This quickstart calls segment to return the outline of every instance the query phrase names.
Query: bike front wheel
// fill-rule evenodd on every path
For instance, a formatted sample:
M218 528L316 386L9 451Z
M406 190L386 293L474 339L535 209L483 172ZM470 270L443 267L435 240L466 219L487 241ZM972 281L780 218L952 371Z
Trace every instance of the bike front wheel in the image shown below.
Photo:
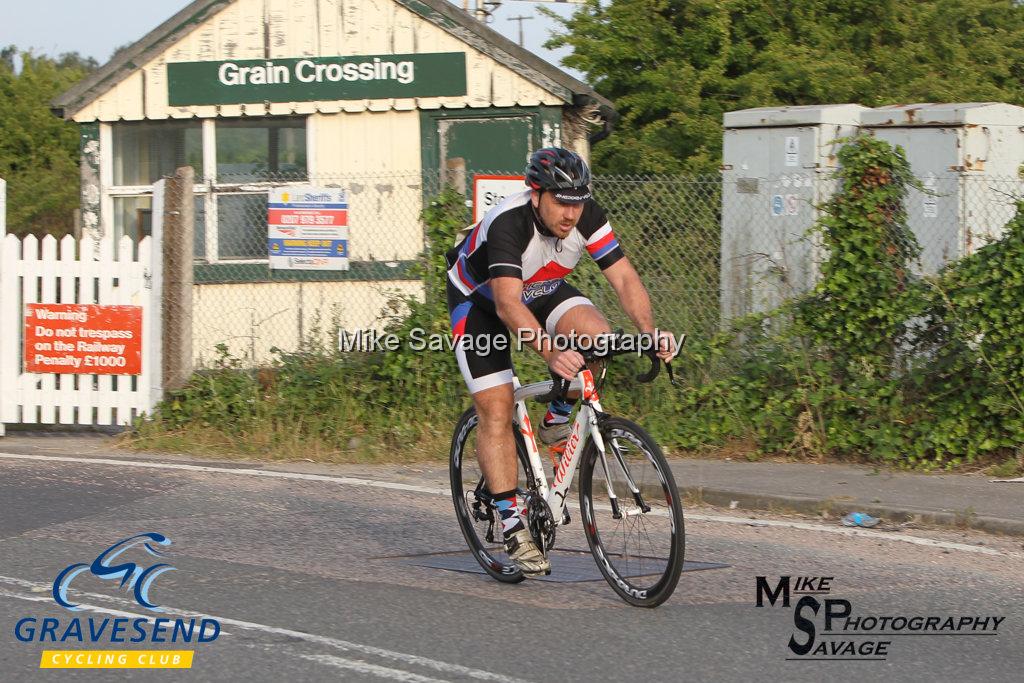
M517 566L509 561L505 553L501 523L497 512L489 503L489 492L480 467L477 454L478 443L478 416L474 408L469 408L462 415L455 428L450 453L450 481L454 506L459 525L467 543L475 558L487 574L499 581L516 584L526 578ZM526 490L536 489L522 437L513 426L519 470L519 488Z
M581 459L580 502L585 534L599 569L610 585L623 600L635 606L656 607L669 598L677 585L684 563L685 532L682 508L673 475L658 445L646 431L631 421L615 417L602 421L600 428L606 450L604 459L591 439Z

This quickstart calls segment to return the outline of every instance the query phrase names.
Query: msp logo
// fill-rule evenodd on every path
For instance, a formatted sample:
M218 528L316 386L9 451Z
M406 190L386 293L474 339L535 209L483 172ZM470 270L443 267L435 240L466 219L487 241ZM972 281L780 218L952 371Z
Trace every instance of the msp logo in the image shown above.
M144 568L133 562L125 562L115 565L110 565L125 551L140 545L152 556L159 557L163 554L152 545L171 546L171 540L159 533L142 533L117 542L108 548L89 564L82 563L72 564L59 573L53 584L52 593L55 601L61 606L73 611L81 610L79 606L68 602L67 591L72 580L83 572L88 571L98 578L106 580L121 579L119 587L133 589L134 598L141 606L154 611L163 611L150 601L148 595L149 589L154 580L162 573L175 569L168 563L156 563Z
M88 644L101 649L42 650L39 668L191 668L195 650L143 649L120 650L108 648L122 643L208 643L217 639L222 628L216 619L205 617L180 618L118 617L75 617L68 619L27 616L18 620L14 627L15 638L22 643L65 643ZM74 581L80 576L79 584L89 576L104 581L118 581L118 588L129 590L137 605L153 612L165 611L151 599L150 592L156 579L166 572L176 570L167 562L159 561L172 541L162 533L146 532L124 538L106 548L89 563L79 562L68 565L57 574L51 589L53 600L71 613L89 611L109 613L106 609L72 602L68 595Z
M791 594L799 596L793 609L794 632L786 643L791 654L786 661L885 661L891 653L892 645L904 637L934 635L945 636L970 635L997 636L999 627L1006 618L992 615L968 615L860 614L851 600L832 596L834 576L779 576L773 588L766 576L757 576L755 601L756 607L764 607L766 601L772 606L791 607Z

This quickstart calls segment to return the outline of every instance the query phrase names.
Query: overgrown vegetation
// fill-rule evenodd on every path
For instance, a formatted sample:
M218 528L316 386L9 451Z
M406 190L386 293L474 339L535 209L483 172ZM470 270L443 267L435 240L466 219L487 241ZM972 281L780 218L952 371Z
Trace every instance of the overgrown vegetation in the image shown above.
M906 223L904 201L912 176L901 150L869 136L860 136L840 149L840 187L817 226L826 257L815 289L774 310L736 321L731 329L708 340L696 340L684 356L695 381L681 393L675 407L680 418L674 437L681 447L702 448L739 438L755 445L759 453L780 452L862 458L927 469L1016 455L1024 444L1024 341L1024 317L1020 305L1024 292L1024 203L1005 229L1005 236L931 277L912 276L919 248Z
M933 276L915 275L920 248L908 227L905 203L908 185L916 184L901 150L871 136L860 136L841 147L838 191L824 207L815 236L825 257L815 288L769 311L734 321L727 332L693 335L677 363L681 384L636 385L631 376L642 362L624 357L613 365L605 395L607 408L641 420L666 447L704 452L745 444L749 457L772 454L869 460L922 469L1003 462L1000 472L1016 471L1024 435L1024 202L1001 238ZM251 373L224 352L216 369L198 374L187 388L164 401L155 420L140 426L141 445L183 447L183 433L194 446L291 457L312 456L329 459L436 458L446 454L450 427L468 401L451 351L430 352L341 353L316 330L298 354L279 353L273 368ZM447 335L444 251L467 220L462 195L446 189L423 212L429 248L422 261L426 300L406 299L386 329L405 340L415 328ZM520 352L515 360L525 382L544 377L544 366L535 354ZM595 285L594 273L583 272L585 290Z

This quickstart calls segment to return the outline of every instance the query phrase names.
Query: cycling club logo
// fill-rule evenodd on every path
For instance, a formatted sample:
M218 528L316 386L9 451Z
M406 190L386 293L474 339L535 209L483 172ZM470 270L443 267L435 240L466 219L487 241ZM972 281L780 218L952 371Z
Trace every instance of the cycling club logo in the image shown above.
M15 638L21 643L42 645L39 668L77 669L134 668L140 669L191 668L195 650L176 648L214 642L222 631L217 618L200 614L188 616L178 610L162 609L151 596L156 579L176 567L163 560L164 552L173 542L161 533L145 532L124 538L106 548L90 562L76 562L63 568L52 582L51 593L56 603L67 610L62 616L26 615L17 619L13 629ZM82 590L82 583L91 581L90 576L103 581L117 582L118 588L129 591L138 605L156 613L177 612L183 616L146 615L73 602L69 597L69 591Z
M52 594L55 601L64 608L74 611L81 611L80 605L68 601L67 591L72 581L86 570L99 579L108 580L120 580L119 587L132 590L135 601L140 605L150 610L160 612L161 608L150 600L149 591L156 578L162 574L176 568L165 562L155 562L147 566L129 561L118 561L121 555L133 548L141 546L149 555L159 558L164 554L157 548L171 546L171 540L162 534L150 532L135 535L117 542L106 549L90 563L77 563L69 565L59 573L53 583Z

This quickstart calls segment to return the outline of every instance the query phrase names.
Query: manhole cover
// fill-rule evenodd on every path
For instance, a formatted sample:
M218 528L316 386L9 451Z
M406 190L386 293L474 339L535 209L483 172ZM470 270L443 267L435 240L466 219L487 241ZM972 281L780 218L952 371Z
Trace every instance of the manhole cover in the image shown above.
M578 552L554 550L550 554L552 569L551 575L536 580L566 583L604 580L598 569L590 552ZM485 573L469 551L464 552L432 554L405 557L401 558L403 564L461 572L481 574ZM686 560L682 571L695 571L711 569L726 568L727 564ZM659 573L664 570L665 563L651 558L650 564L645 564L642 573L628 574L634 576Z

